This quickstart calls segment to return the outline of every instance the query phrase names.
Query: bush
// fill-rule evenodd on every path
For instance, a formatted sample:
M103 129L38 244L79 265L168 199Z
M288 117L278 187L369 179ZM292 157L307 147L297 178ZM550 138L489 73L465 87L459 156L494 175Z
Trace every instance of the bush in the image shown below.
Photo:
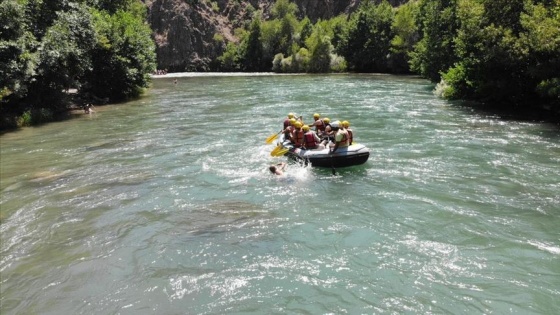
M30 126L32 125L32 115L30 110L27 110L20 116L16 118L16 123L17 127L21 127Z
M347 70L347 63L344 57L336 55L337 54L332 54L330 59L331 61L330 66L330 70L333 72L346 72Z

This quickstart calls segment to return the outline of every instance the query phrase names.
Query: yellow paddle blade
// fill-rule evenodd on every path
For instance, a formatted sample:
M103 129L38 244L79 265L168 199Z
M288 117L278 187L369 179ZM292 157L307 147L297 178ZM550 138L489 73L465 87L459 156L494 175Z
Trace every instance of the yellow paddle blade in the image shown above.
M277 146L271 151L270 155L272 156L276 156L275 155L278 151L282 149L282 147L281 146Z
M289 148L285 148L280 150L276 152L275 152L273 156L277 156L276 157L282 156L289 151Z
M270 144L278 137L279 133L272 135L267 138L266 139L266 143L269 144Z

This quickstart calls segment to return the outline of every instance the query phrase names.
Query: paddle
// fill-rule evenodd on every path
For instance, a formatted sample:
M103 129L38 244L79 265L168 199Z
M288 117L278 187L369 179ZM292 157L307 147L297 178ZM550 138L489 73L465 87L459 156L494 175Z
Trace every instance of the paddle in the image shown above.
M336 175L336 171L334 166L334 162L332 153L330 154L331 156L331 163L332 175Z
M289 148L286 148L282 149L276 152L275 153L273 156L282 156L289 151Z
M271 156L275 156L276 153L282 149L282 147L283 146L279 145L275 147L270 153Z
M266 137L266 142L267 144L271 144L276 138L277 140L278 135L283 131L279 131L278 133L272 135L267 138Z

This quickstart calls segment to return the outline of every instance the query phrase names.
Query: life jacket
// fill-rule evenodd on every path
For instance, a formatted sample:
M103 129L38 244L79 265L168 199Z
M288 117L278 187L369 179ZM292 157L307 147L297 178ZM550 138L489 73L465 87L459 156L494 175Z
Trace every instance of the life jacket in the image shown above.
M319 125L315 125L316 129L317 134L318 133L320 133L324 132L326 125L322 119L320 119L316 120L320 122L320 124Z
M312 131L310 131L304 134L305 148L308 149L312 149L316 148L318 143L316 142L315 135Z
M348 135L347 131L343 129L340 129L338 132L342 134L342 138L340 142L339 147L345 147L349 146ZM335 138L336 140L336 137Z
M293 133L293 137L292 141L296 147L301 147L303 144L304 138L304 134L303 130L299 129L300 130L294 129Z
M289 125L290 127L290 119L288 118L286 118L283 123L284 129L286 129Z
M352 145L353 141L353 133L352 129L346 129L348 137L347 136L348 140L348 144L351 145Z

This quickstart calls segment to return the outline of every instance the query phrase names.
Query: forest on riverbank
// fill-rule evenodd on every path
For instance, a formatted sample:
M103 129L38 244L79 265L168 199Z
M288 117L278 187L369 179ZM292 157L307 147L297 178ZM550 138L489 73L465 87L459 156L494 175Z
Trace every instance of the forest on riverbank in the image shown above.
M306 17L298 18L296 6L287 0L278 0L272 10L272 19L264 20L257 14L246 29L237 31L241 34L239 43L229 43L226 52L219 58L221 70L236 71L268 71L272 59L272 70L276 72L345 72L412 73L421 75L435 83L438 94L446 99L467 99L490 103L514 110L525 108L541 109L543 105L557 113L560 109L560 2L551 0L430 0L410 1L394 9L386 0L379 3L364 1L355 13L313 23Z
M146 23L146 6L137 0L91 0L79 1L7 0L0 3L0 19L2 23L0 30L0 126L5 129L36 124L55 119L58 114L65 111L72 102L84 103L89 102L101 103L119 101L138 96L149 85L150 75L155 68L155 46L151 36L151 29Z
M212 71L226 71L300 73L350 72L416 74L431 80L440 96L449 99L467 99L502 107L509 111L541 111L544 107L553 115L560 113L560 2L553 0L412 0L394 8L386 1L362 1L356 11L313 22L299 11L296 4L287 0L276 0L267 12L254 9L248 1L235 1L246 10L235 31L235 40L228 41L219 33L214 34L214 40L225 48L214 61ZM39 123L52 119L54 114L68 106L69 90L76 90L79 98L85 102L112 102L137 97L149 84L149 76L156 68L154 35L146 21L146 4L137 0L55 0L5 0L0 5L0 18L4 24L0 30L0 124L3 129ZM219 12L219 3L207 0L184 0L187 8L207 7Z

